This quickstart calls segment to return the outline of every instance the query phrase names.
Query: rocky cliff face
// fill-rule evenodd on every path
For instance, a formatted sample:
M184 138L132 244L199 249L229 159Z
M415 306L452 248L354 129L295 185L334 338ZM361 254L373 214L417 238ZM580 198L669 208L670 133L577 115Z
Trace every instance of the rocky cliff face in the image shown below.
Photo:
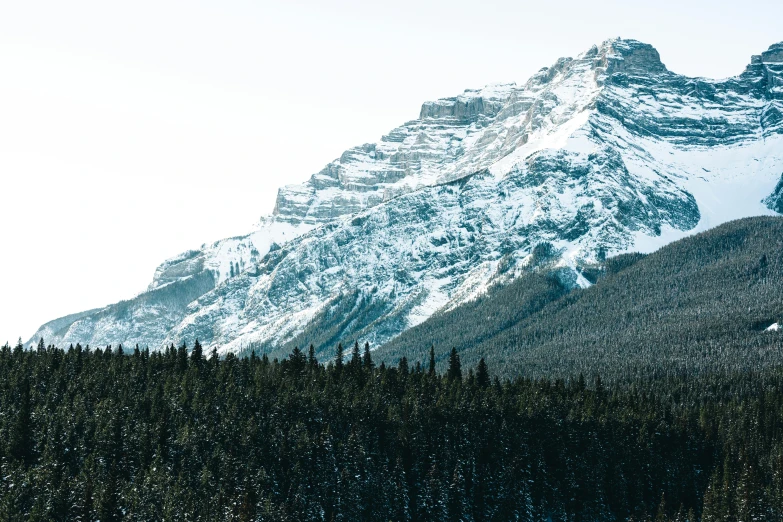
M219 241L161 264L147 293L128 301L47 324L39 332L55 343L137 343L155 348L163 343L199 340L227 352L252 344L263 350L287 349L290 344L314 341L324 344L360 337L380 344L437 312L471 298L491 284L505 282L536 262L534 251L556 257L573 284L586 284L579 267L599 256L631 250L649 251L683 236L740 217L780 212L783 168L783 43L755 57L741 75L722 81L686 77L667 71L654 47L631 40L610 40L574 58L562 58L521 85L495 85L422 105L420 117L393 130L378 142L349 149L302 185L281 188L274 211L249 235ZM170 288L165 307L148 295Z

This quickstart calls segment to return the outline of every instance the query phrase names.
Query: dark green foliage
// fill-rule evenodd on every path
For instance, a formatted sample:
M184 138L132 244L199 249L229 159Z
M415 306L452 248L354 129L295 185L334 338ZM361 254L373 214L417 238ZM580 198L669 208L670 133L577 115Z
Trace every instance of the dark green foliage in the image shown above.
M488 387L490 384L490 378L487 365L483 357L482 357L479 362L477 366L476 377L476 382L479 387L484 388Z
M23 378L22 382L17 390L16 403L18 407L8 431L8 453L10 457L20 462L25 463L29 462L32 457L32 426L29 383L27 378Z
M203 358L203 349L197 338L194 344L193 350L191 352L191 360L199 366Z
M426 361L428 351L432 351L429 361L436 361L434 348L441 350L436 360L440 370L444 372L448 361L448 350L455 346L464 356L467 350L471 365L478 361L473 359L474 348L483 342L490 340L504 330L510 328L539 311L548 304L567 294L569 290L560 283L558 279L547 274L537 272L523 275L509 285L490 292L447 313L435 315L423 323L404 332L399 336L376 351L376 359L382 359L388 363L397 361L403 354L413 361Z
M373 369L374 365L370 351L369 343L365 343L363 356L362 361L363 367L366 369Z
M323 305L323 311L310 320L302 332L287 340L283 345L265 344L259 347L263 351L276 355L289 353L294 346L302 346L308 343L313 343L316 349L316 354L321 357L331 357L333 353L333 348L337 343L345 340L366 337L379 333L376 329L376 321L388 312L387 304L376 300L371 296L363 295L358 291L352 291L341 295ZM356 325L368 325L357 332Z
M289 357L288 361L289 365L288 367L289 371L295 375L299 375L304 373L307 368L307 361L306 357L302 351L296 346Z
M464 364L475 367L482 355L497 374L505 376L564 377L581 373L591 378L600 373L604 378L622 379L638 375L673 375L761 369L783 362L783 333L764 331L773 322L783 322L783 217L759 217L735 221L669 245L650 255L629 254L607 259L602 267L590 267L595 286L569 291L545 270L525 274L506 287L495 289L479 299L431 318L401 335L375 352L376 360L395 361L404 353L414 360L425 360L427 347L434 344L442 372L450 347L456 347Z
M632 266L646 257L646 254L634 253L620 255L607 259L603 263L604 275L614 275Z
M447 372L447 378L451 381L461 381L462 377L461 362L458 354L456 348L452 348L449 358L449 366Z
M344 357L344 351L341 343L338 343L336 352L335 357L335 365L338 370L342 370L344 363L343 359Z
M783 510L783 369L692 377L640 378L587 385L583 376L566 381L519 379L491 384L485 362L464 380L458 352L452 351L449 376L431 375L418 364L412 373L401 360L400 369L365 364L323 367L297 349L281 362L264 357L182 358L180 349L170 346L163 352L119 356L111 349L88 351L77 345L65 352L51 347L26 351L5 346L0 351L0 520L406 520L410 521L609 520L702 520L780 520Z
M353 348L350 363L352 369L354 370L358 369L361 365L362 361L360 353L358 341L356 341Z

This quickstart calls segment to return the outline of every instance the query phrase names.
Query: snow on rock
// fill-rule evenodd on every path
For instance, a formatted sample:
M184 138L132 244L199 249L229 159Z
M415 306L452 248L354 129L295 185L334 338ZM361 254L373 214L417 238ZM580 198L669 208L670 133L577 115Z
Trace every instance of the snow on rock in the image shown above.
M572 285L590 285L578 269L598 256L629 251L652 251L667 243L735 218L783 212L783 43L755 57L741 75L723 80L685 77L668 71L654 48L638 41L616 39L601 43L575 58L562 58L521 85L500 83L422 105L419 117L391 131L377 142L350 148L301 185L287 186L279 191L274 211L248 235L223 240L163 262L146 292L129 301L48 323L38 331L54 343L139 343L154 348L197 338L226 352L254 343L273 351L315 325L347 340L358 336L379 344L435 314L477 297L494 284L506 283L543 253L553 256Z

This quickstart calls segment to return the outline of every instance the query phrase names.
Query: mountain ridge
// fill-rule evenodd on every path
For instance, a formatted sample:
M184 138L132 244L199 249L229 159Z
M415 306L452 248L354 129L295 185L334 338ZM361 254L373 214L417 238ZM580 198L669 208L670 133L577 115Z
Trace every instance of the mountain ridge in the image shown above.
M140 306L128 320L111 319L111 304L99 319L87 314L56 330L44 326L32 338L45 332L56 343L75 341L109 344L138 341L153 346L196 338L230 352L253 342L267 349L287 344L314 323L335 331L335 337L354 337L375 328L375 342L380 344L446 306L456 306L493 282L514 279L538 243L552 243L580 285L578 265L599 255L635 249L649 251L667 242L734 218L769 213L781 208L777 185L783 173L782 144L783 115L783 43L755 56L742 74L722 81L686 77L667 71L654 47L632 40L609 40L574 58L564 58L535 74L524 85L498 84L421 105L420 117L392 130L378 142L351 148L303 184L280 189L274 210L251 234L223 240L164 262L157 270L148 292L177 281L184 290L194 276L210 271L215 285L191 302L177 304L183 315L161 340L158 333L145 337L139 317L155 317ZM360 293L347 321L324 320L334 302L358 288ZM394 242L402 236L422 239L402 246ZM348 249L359 261L346 258L340 249ZM158 307L157 315L171 311ZM195 293L183 290L186 299Z

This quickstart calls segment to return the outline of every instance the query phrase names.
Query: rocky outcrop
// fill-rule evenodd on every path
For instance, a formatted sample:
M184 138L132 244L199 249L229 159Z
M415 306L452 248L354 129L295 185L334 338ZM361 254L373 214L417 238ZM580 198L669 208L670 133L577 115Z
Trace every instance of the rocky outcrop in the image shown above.
M764 199L764 202L769 209L779 214L783 214L783 173L774 190L768 197Z

